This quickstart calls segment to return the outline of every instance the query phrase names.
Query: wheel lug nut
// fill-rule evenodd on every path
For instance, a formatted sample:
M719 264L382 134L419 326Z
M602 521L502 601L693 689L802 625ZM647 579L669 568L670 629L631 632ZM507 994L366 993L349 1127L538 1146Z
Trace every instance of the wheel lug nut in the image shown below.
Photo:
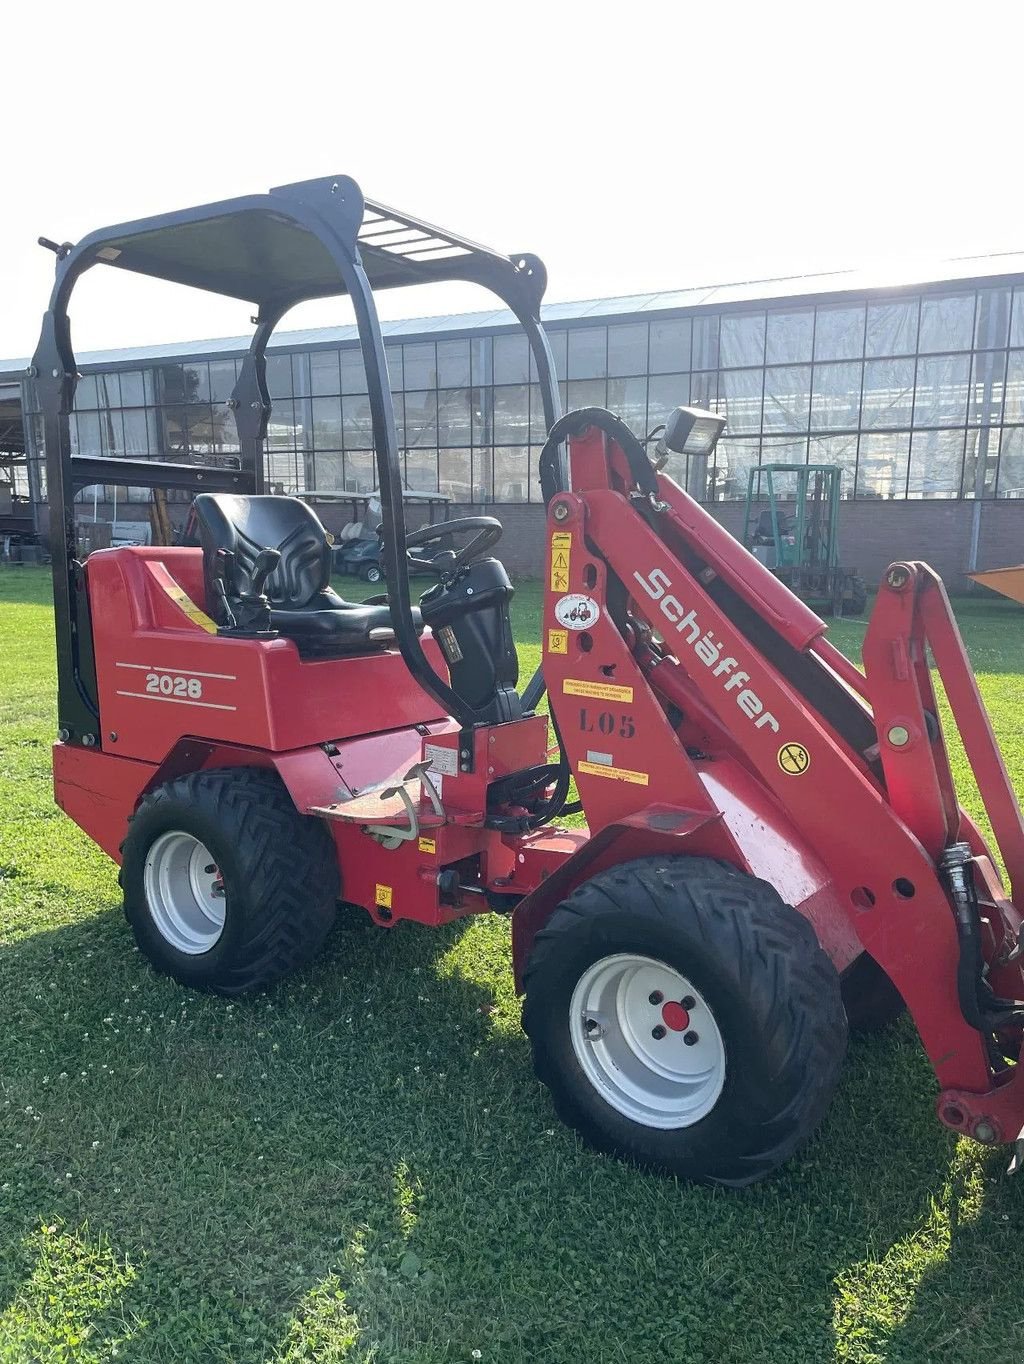
M653 1039L660 1040L666 1036L666 1028L659 1024L653 1028L651 1034Z
M692 1011L695 1006L696 1001L692 995L685 995L680 1002L682 1007L682 1008L688 1012Z
M685 1045L692 1046L698 1042L700 1036L694 1031L690 1030L685 1033L683 1039Z
M663 1001L664 997L661 991L655 990L650 993L649 998L649 1003L655 1006L660 1005Z
M208 864L204 869L205 874L211 875L215 874L217 869L215 864Z

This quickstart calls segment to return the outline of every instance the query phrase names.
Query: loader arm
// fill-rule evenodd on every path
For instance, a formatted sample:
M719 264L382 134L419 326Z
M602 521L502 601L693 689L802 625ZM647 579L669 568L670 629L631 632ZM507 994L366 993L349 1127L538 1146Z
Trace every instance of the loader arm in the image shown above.
M1007 943L1017 943L1021 917L1001 891L989 851L957 801L923 646L931 642L1013 884L1023 873L1024 837L1021 816L941 585L926 566L909 566L883 586L867 640L865 677L825 639L827 626L669 478L659 473L656 493L638 491L634 465L613 437L594 423L569 438L569 487L549 502L549 555L544 630L544 675L552 709L592 835L648 809L701 819L683 851L722 857L766 880L809 918L840 971L866 951L893 981L910 1009L941 1086L940 1115L947 1125L987 1140L1012 1139L1024 1123L1024 1097L1011 1064L1020 1050L1023 985L1018 964L1006 965ZM984 950L977 981L965 974L984 1006L998 984L999 1010L980 1014L965 1003L964 949L956 915L967 913L965 896L972 899ZM950 871L946 864L966 838L965 871Z

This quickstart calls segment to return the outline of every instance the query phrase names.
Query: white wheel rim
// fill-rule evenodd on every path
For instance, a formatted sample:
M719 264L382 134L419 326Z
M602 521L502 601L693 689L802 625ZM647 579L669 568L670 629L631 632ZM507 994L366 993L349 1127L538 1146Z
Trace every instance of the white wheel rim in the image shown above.
M629 1119L650 1128L675 1129L691 1126L709 1114L722 1092L726 1070L725 1046L713 1014L703 997L685 977L664 963L642 955L624 953L603 958L591 965L581 977L571 997L569 1024L574 1053L589 1081L607 1103Z
M149 849L144 866L144 892L149 913L160 935L175 949L189 955L199 955L212 949L220 938L224 928L226 907L223 885L219 870L205 845L190 834L180 831L168 831L158 837Z

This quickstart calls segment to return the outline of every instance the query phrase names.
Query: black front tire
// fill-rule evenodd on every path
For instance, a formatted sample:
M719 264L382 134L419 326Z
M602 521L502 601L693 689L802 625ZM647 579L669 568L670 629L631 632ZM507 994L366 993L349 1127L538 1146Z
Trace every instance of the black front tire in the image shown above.
M200 772L171 781L148 794L140 804L121 848L123 859L119 880L124 894L124 911L139 947L155 969L191 987L231 996L266 986L313 958L333 924L339 892L339 877L333 841L321 821L299 814L278 774L266 769L238 767ZM225 910L223 931L211 949L197 955L179 950L161 932L146 901L145 868L148 852L162 834L181 831L199 840L213 856L223 883Z
M823 1117L837 1083L846 1049L847 1029L838 976L809 923L767 884L725 863L704 858L649 857L600 873L574 891L537 934L525 973L524 1028L530 1037L536 1074L549 1089L558 1115L592 1146L641 1165L698 1182L738 1187L753 1183L777 1168L808 1140ZM693 983L711 1009L725 1048L725 1078L721 1093L707 1115L686 1127L656 1128L636 1121L611 1104L586 1076L573 1047L569 1007L578 982L595 961L633 952L663 963Z

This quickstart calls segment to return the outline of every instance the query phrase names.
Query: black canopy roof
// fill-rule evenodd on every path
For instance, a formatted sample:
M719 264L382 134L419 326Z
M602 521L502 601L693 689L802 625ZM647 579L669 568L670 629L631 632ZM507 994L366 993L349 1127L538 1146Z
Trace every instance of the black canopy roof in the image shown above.
M339 243L349 257L357 252L373 290L455 279L472 280L494 289L513 305L528 301L538 308L544 285L543 266L533 257L506 257L440 228L364 198L354 180L341 176L274 188L266 194L225 201L106 228L91 234L71 250L69 264L84 269L99 263L242 299L263 307L347 292L331 250Z

